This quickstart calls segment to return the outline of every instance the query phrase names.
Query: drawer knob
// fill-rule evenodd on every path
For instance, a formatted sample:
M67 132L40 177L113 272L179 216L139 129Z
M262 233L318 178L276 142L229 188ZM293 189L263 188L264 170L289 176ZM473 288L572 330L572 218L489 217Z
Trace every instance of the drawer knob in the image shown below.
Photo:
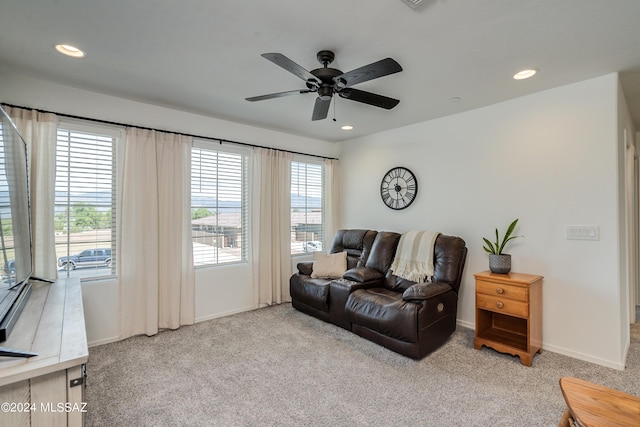
M500 309L502 309L504 306L505 305L501 302L499 300L496 304L496 307Z
M501 288L497 288L496 291L498 294L503 294L504 292L505 291Z

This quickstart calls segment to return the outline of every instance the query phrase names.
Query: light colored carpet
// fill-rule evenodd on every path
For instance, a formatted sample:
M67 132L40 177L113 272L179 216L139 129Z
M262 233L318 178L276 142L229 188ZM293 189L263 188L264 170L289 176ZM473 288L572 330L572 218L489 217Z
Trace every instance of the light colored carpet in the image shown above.
M90 349L86 395L88 404L87 425L92 426L358 426L556 426L565 408L558 381L562 376L574 376L640 396L640 326L632 326L632 346L625 371L618 371L545 351L534 358L533 367L523 367L517 358L484 348L480 351L473 349L473 331L460 327L443 347L419 362L406 358L339 328L296 311L289 303L217 319L148 337L142 336Z

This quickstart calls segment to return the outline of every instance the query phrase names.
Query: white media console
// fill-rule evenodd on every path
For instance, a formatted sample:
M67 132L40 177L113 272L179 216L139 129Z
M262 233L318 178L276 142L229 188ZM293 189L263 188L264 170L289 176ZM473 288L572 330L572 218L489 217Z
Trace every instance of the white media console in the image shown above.
M31 294L9 338L2 346L35 352L37 356L26 358L0 357L0 426L83 426L85 413L89 410L84 397L85 379L85 365L88 359L88 351L80 281L76 279L61 279L52 284L34 282Z

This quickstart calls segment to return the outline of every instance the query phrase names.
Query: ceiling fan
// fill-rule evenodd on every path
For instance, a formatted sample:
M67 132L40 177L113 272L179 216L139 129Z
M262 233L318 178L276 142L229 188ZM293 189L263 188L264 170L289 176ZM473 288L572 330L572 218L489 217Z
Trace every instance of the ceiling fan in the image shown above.
M306 89L287 91L246 98L247 101L258 101L286 96L313 92L318 94L312 116L313 121L326 119L333 94L337 94L342 98L367 104L386 109L392 109L398 104L400 100L369 92L352 88L353 85L402 71L402 67L393 59L387 58L344 73L340 70L327 67L335 58L333 51L323 50L317 53L317 59L324 67L308 71L281 53L265 53L261 56L290 72L305 81Z

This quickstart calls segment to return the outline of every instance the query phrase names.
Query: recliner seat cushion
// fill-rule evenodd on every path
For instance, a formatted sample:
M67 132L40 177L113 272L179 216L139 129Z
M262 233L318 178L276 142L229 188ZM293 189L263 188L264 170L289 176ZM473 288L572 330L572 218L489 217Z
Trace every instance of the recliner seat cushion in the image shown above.
M407 342L418 343L418 312L422 305L402 300L402 294L385 288L358 289L349 296L346 306L346 316L351 323L359 325L396 339Z

